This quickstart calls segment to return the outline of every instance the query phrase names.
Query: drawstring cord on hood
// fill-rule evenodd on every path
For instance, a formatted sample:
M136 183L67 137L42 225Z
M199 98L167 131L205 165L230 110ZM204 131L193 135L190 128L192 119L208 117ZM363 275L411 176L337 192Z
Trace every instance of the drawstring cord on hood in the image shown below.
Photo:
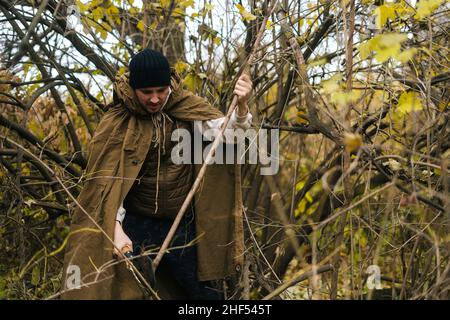
M169 93L164 103L158 113L152 114L152 121L154 125L155 130L154 134L152 138L152 142L154 146L158 146L158 154L156 180L156 188L155 205L155 209L154 214L158 213L158 207L159 185L160 157L161 153L161 140L160 142L161 134L161 122L162 124L162 134L163 140L162 142L163 154L165 154L165 145L166 131L165 129L166 119L173 123L169 116L162 110L165 106L172 91L169 86Z

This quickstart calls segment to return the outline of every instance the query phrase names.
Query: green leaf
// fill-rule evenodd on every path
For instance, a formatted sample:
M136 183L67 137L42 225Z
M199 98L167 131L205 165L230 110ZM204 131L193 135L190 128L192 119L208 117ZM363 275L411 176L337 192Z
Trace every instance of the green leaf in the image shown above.
M37 286L39 284L40 280L40 270L39 265L37 265L33 268L32 272L31 283L35 286Z

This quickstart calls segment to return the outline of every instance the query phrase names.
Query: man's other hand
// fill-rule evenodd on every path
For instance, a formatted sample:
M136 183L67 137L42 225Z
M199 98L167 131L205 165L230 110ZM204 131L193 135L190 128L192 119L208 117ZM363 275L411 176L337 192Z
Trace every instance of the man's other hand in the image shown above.
M132 246L132 242L129 237L128 237L124 231L120 222L116 220L115 224L114 241L115 246L114 251L114 255L115 255L120 259L124 258L123 257L122 253L124 253L128 251L133 250ZM121 252L120 254L119 252L116 248L120 248Z

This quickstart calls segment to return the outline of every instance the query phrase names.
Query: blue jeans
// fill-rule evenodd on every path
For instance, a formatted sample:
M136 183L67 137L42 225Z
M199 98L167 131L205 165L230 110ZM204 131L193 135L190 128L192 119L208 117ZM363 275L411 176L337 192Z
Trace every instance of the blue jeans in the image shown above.
M161 263L167 266L172 277L184 291L188 299L203 300L223 300L223 294L216 289L212 288L212 282L208 281L198 281L197 274L197 256L196 245L191 245L186 247L177 249L171 249L170 252L165 254ZM133 243L134 254L140 254L143 249L159 248L162 244L169 231L173 221L169 219L160 219L152 218L147 216L135 215L127 213L123 222L123 227L125 232L130 238ZM194 216L191 212L184 216L177 230L169 248L185 246L195 238L195 223Z

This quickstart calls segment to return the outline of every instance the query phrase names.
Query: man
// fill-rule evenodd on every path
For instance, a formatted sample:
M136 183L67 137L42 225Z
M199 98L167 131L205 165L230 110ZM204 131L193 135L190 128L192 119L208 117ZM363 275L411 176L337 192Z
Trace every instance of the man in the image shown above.
M183 89L180 79L171 72L167 59L159 52L146 48L131 59L128 73L117 78L114 84L114 92L117 103L104 115L89 147L89 155L85 184L78 200L80 206L75 209L65 257L63 275L63 298L74 299L105 299L138 298L142 295L122 259L122 253L131 249L136 255L160 247L191 186L200 165L176 164L171 158L172 150L177 142L171 141L172 131L178 128L194 131L193 121L201 121L202 129L219 129L224 122L224 116L203 99ZM242 210L239 165L209 165L202 185L178 229L171 245L172 250L165 256L157 273L157 290L166 297L201 299L222 299L224 294L212 282L236 275L242 267L243 251ZM242 75L235 85L234 92L238 98L238 105L228 124L228 128L249 128L252 118L247 105L252 89L251 80L247 75ZM82 281L75 281L77 274Z

